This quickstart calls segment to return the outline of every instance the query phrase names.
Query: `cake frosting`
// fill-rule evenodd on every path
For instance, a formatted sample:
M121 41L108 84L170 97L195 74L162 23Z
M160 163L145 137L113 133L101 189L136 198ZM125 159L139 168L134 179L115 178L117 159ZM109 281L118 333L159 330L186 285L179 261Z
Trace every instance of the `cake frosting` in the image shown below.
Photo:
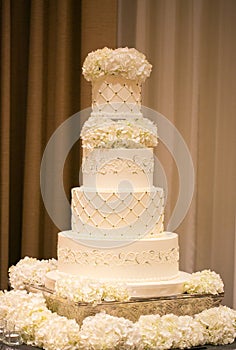
M177 234L167 232L160 234L158 238L148 239L141 239L121 247L102 248L102 241L98 247L89 247L89 242L85 246L86 240L83 245L77 239L74 231L66 231L59 234L58 249L59 270L66 273L80 274L81 277L95 279L100 276L105 280L112 280L126 282L143 282L164 281L172 279L177 277L179 273L178 267L179 255L178 239Z
M149 191L142 191L138 192L134 191L129 192L125 191L113 192L100 192L93 190L89 191L83 187L72 188L72 231L77 232L80 239L90 239L94 240L98 239L111 240L134 240L142 238L144 235L153 236L157 235L163 231L163 221L164 201L163 190L153 186Z
M141 83L136 81L120 77L118 80L116 76L108 75L109 76L102 77L94 81L92 89L92 116L105 116L119 119L122 117L128 116L132 118L143 117L140 111L141 103Z
M69 274L82 278L97 279L110 282L120 281L126 283L133 297L141 298L182 293L182 285L187 275L179 271L179 257L178 234L164 231L164 208L165 202L163 189L153 186L154 155L152 150L158 143L157 126L148 119L143 117L141 110L141 85L150 74L151 66L143 54L134 49L123 48L114 50L106 48L91 53L87 57L83 66L83 73L86 79L92 82L92 113L83 126L81 133L83 152L82 162L83 186L72 188L71 195L71 230L62 232L58 236L58 272L49 273L46 279L46 285L52 289L56 279L65 274Z
M90 189L95 188L99 191L110 191L108 192L123 190L127 190L127 185L130 185L132 191L147 191L153 184L154 159L153 154L153 148L133 149L115 149L97 148L87 152L84 149L84 154L82 166L83 178L83 187Z

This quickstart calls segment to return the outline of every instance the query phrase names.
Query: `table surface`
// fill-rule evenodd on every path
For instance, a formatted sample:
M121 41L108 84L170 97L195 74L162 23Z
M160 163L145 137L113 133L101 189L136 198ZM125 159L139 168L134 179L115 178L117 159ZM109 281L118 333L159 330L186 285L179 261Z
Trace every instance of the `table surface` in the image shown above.
M38 349L43 350L37 347L29 346L24 344L17 346L11 346L4 344L1 342L0 343L0 350L10 350L12 349L17 350L15 349L24 350L40 350Z
M205 350L203 349L212 350L222 350L220 349L228 350L226 349L232 350L236 350L236 340L234 343L226 345L220 345L216 346L210 345L201 346L193 347L192 350ZM42 350L41 348L30 346L24 344L19 346L12 346L6 345L1 342L0 343L0 350L17 350L15 349L24 350ZM175 350L177 350L176 348Z

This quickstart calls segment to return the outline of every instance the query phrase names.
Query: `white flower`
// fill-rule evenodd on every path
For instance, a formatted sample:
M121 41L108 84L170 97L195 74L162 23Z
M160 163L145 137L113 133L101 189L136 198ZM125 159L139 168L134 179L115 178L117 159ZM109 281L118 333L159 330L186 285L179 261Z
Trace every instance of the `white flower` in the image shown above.
M79 349L83 350L114 349L137 350L154 349L187 348L208 343L217 345L232 343L236 336L236 311L224 306L222 306L206 310L194 316L178 316L171 314L162 316L156 315L141 316L135 324L129 320L121 317L116 317L102 313L89 317L85 318L81 327L74 320L70 320L65 317L57 315L48 309L42 293L29 293L19 290L13 290L9 292L0 292L0 318L14 323L26 344L33 345L44 348L46 350L75 350Z
M100 313L90 317L85 318L81 327L80 333L81 343L81 349L88 350L102 350L123 349L121 348L128 349L127 342L129 335L132 331L133 327L133 323L130 321L122 317L116 317L109 315L105 313Z
M47 307L46 302L42 293L28 293L24 290L13 290L9 292L0 292L0 318L14 324L19 331L26 344L38 346L46 350L109 349L120 349L133 350L158 349L162 350L176 348L182 349L205 344L212 344L216 345L232 343L236 337L236 311L224 306L213 308L202 312L194 316L178 316L171 314L162 316L156 315L141 316L135 324L127 319L116 317L102 313L86 318L81 327L73 320L69 320L65 317L52 313ZM99 303L103 301L120 300L130 300L125 286L118 284L106 283L101 281L72 279L68 277L63 280L58 280L57 289L57 294L75 301ZM26 258L10 269L13 285L20 287L29 282L42 283L43 279L43 273L47 272L49 268L55 268L55 262L43 261L40 265L36 259ZM185 291L192 293L221 293L223 289L223 283L218 274L207 270L193 274L190 280L185 286ZM36 270L38 266L41 270L38 274ZM20 277L17 283L18 273Z
M83 147L88 149L99 148L132 148L155 147L158 142L157 133L157 129L155 125L147 118L143 118L120 120L115 121L109 118L105 117L90 117L84 124L81 132L81 136L83 143Z
M190 316L186 315L184 316L179 316L176 320L176 326L178 329L178 333L179 337L176 337L173 341L173 348L181 348L179 349L189 348L205 344L204 334L203 330L203 326Z
M93 303L95 304L101 302L102 295L102 291L99 284L94 281L83 280L77 279L73 276L72 277L66 276L68 277L60 278L56 281L55 288L55 292L57 296L68 299L74 302L80 302Z
M138 349L155 349L157 348L161 350L164 349L171 349L173 341L171 336L170 338L166 332L163 328L163 324L161 316L157 314L158 315L147 315L141 316L134 326L134 330L129 340L130 344L137 344Z
M172 348L188 348L205 344L228 344L233 342L236 336L236 311L230 309L226 307L221 306L219 307L206 310L193 317L191 316L178 316L171 314L163 315L165 316L153 315L141 316L139 320L135 324L127 342L127 344L135 346L139 349L157 349L164 350Z
M113 282L105 282L97 280L84 279L76 278L73 276L68 275L68 276L60 278L56 281L55 288L55 292L57 296L68 299L74 302L90 303L97 304L103 301L128 301L130 297L128 293L127 287L123 284Z
M224 291L224 286L223 282L221 278L218 274L213 271L207 270L202 270L204 271L193 273L191 276L189 280L184 283L184 291L185 293L194 294L214 294L214 295L225 292Z
M225 344L232 343L236 337L236 311L232 310L224 305L219 307L213 308L206 310L195 316L195 320L201 324L204 328L203 333L204 333L205 343L213 344L217 345L218 344Z
M29 293L29 294L25 291L13 290L5 293L0 300L0 312L4 303L5 308L4 313L4 319L7 321L14 322L16 328L20 330L23 340L29 344L35 344L35 331L45 319L51 315L51 311L47 309L45 300L42 293Z
M67 350L79 349L79 325L73 320L69 320L66 318L53 313L47 308L45 300L42 293L27 293L26 291L15 290L3 293L0 295L0 313L6 321L9 321L14 324L19 331L23 339L23 341L29 345L35 345L50 350L58 349ZM4 314L1 313L4 309Z
M60 316L55 313L51 313L50 317L47 318L41 325L41 327L38 327L35 332L35 342L38 346L42 346L46 350L73 350L80 349L80 334L79 332L80 328L76 321L72 319L70 320L65 317Z
M55 259L45 260L38 260L35 258L26 257L20 260L16 265L9 268L9 279L11 287L15 289L25 289L25 284L44 285L45 279L45 274L48 272L57 268L57 262Z
M145 55L133 48L120 48L113 50L106 47L89 53L84 62L82 69L85 79L89 81L93 81L103 76L108 75L119 75L127 79L133 80L137 80L141 82L144 82L146 78L150 76L152 66L146 59Z

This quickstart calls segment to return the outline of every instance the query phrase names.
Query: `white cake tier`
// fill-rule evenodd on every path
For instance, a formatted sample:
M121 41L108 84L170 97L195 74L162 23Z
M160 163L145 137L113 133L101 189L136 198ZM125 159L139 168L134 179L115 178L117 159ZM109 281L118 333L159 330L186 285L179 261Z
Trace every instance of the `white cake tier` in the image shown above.
M84 154L82 166L83 176L83 186L86 188L92 188L97 191L109 190L114 191L124 190L128 188L132 191L144 191L150 189L153 185L153 176L154 162L153 149L143 148L138 149L96 149L89 151L86 149L83 150Z
M120 76L119 77L110 75L107 75L100 78L93 82L92 87L92 116L101 116L105 115L115 119L120 119L128 117L136 118L142 116L140 111L141 103L141 85L138 81L134 80L129 80Z
M158 238L144 239L138 240L121 247L117 247L103 248L103 242L96 241L96 247L91 247L89 242L78 240L78 235L72 231L65 231L58 234L58 271L90 279L100 279L110 281L119 281L135 283L140 282L168 281L178 277L179 271L179 255L178 238L177 234L169 232L163 232Z
M153 187L147 191L137 192L129 192L125 191L113 192L99 192L92 190L85 189L84 187L72 188L72 220L72 231L77 232L80 239L121 241L134 240L142 238L145 236L155 236L163 232L164 206L164 194L162 188Z
M186 281L188 281L191 276L192 275L185 272L180 271L178 277L167 281L142 282L127 282L126 285L131 299L147 299L154 298L171 296L175 296L179 294L182 294L184 289L183 286ZM45 287L53 291L55 288L55 284L58 279L67 277L75 278L75 276L71 274L60 272L58 270L54 270L47 273L45 277Z

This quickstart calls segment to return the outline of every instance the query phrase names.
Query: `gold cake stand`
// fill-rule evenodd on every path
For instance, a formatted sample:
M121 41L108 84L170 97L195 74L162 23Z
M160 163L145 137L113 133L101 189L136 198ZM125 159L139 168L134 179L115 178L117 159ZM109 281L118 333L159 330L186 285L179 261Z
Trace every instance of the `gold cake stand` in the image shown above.
M64 316L70 319L75 319L78 324L82 324L83 319L89 316L93 316L98 313L103 311L113 316L126 318L134 322L138 320L141 315L158 314L161 316L172 313L178 316L185 315L193 315L210 308L219 306L221 304L224 294L220 294L214 295L210 294L198 295L183 294L172 296L152 298L153 299L132 299L126 302L119 302L115 301L109 302L103 302L100 304L95 305L86 303L76 303L60 297L56 296L54 292L46 288L32 285L25 285L28 292L36 292L41 291L45 298L48 308L59 315Z

